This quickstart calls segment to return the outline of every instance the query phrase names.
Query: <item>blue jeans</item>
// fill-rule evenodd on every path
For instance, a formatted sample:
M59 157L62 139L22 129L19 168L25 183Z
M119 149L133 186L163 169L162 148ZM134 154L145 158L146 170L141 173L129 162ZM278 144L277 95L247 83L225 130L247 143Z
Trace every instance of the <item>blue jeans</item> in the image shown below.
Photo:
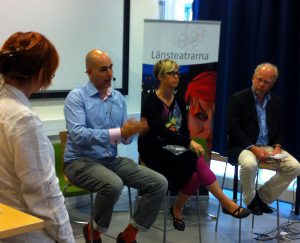
M110 161L106 160L97 160L86 158L79 159L68 164L65 169L65 173L72 184L89 191L97 192L95 200L94 211L94 219L99 230L104 233L108 230L110 223L114 206L122 192L123 188L123 185L129 186L138 190L142 196L130 222L132 225L140 231L147 231L155 221L167 189L167 181L164 176L144 166L139 165L129 158L122 157L118 157Z

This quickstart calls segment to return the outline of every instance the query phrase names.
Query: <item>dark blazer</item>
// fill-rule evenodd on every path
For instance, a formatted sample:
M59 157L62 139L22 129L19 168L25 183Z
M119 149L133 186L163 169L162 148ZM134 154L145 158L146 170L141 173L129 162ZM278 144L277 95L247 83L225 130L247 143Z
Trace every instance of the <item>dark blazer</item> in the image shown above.
M230 98L228 103L227 118L227 149L229 162L232 164L237 164L239 154L249 146L255 144L258 138L259 132L259 127L256 108L252 90L251 87L233 94ZM269 140L268 145L283 144L284 131L283 126L283 121L280 97L272 92L270 92L271 98L267 105L266 112L267 125L269 132L268 136Z

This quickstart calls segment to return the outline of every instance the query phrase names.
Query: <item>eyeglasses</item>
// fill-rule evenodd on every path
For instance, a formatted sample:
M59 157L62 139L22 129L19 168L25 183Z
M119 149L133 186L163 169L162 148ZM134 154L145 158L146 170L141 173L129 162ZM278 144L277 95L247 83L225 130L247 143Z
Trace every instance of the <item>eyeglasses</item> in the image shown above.
M260 77L256 77L256 79L257 79L259 83L263 83L267 85L269 85L273 83L273 80L267 80Z
M175 77L175 75L179 76L179 72L177 71L172 71L168 72L165 74Z

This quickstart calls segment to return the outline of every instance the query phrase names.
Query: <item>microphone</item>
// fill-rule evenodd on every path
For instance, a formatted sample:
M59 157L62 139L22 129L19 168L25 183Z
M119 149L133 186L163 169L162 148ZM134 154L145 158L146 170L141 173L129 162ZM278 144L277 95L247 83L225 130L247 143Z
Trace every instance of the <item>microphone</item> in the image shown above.
M111 79L114 81L117 79L114 77Z

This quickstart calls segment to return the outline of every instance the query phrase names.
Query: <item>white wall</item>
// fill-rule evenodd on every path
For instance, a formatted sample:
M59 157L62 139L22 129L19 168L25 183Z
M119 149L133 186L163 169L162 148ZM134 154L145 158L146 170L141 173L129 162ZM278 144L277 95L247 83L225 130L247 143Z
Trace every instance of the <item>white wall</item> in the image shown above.
M130 39L130 47L129 70L129 93L126 97L128 112L131 115L136 115L140 112L141 92L142 67L143 57L143 33L144 19L158 19L159 8L158 0L131 0ZM43 122L47 135L54 135L58 134L58 131L64 129L65 125L63 111L64 99L48 99L44 100L31 100L33 108L37 113Z
M129 94L126 98L128 106L128 113L140 113L141 95L142 74L143 54L143 46L144 24L144 19L158 19L159 10L158 5L158 0L131 0L131 4L130 35L130 43L129 76Z

